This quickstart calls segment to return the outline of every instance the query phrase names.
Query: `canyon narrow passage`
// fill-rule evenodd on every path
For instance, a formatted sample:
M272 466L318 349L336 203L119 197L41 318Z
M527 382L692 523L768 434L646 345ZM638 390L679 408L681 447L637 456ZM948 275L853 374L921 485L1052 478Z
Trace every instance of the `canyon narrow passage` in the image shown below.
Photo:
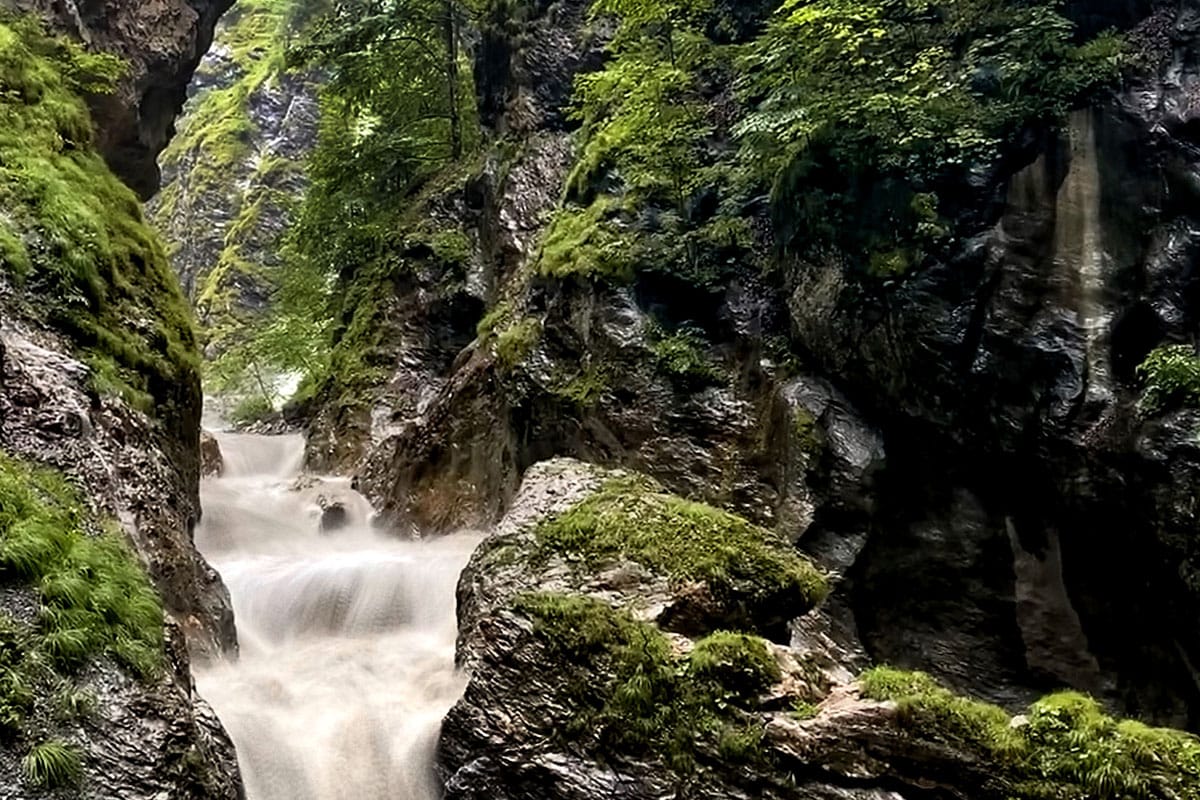
M303 438L222 434L219 439L225 461L224 475L202 483L204 520L197 533L197 545L226 581L232 596L241 648L240 659L197 672L198 691L212 704L236 744L249 800L332 800L336 798L407 800L432 800L440 795L431 768L440 721L465 685L453 668L456 580L478 539L466 534L425 542L399 540L372 529L368 523L369 505L342 480L301 474ZM319 498L345 505L344 526L321 531Z

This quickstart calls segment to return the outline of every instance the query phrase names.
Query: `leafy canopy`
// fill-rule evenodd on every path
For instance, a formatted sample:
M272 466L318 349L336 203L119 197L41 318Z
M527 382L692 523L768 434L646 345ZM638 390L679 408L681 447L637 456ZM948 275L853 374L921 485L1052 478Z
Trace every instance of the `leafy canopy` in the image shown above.
M1080 44L1056 0L787 0L741 60L741 97L755 109L736 126L746 166L770 189L785 242L804 248L832 244L885 272L921 257L920 247L934 243L945 232L936 216L943 191L965 184L970 169L994 160L1002 143L1023 126L1056 121L1085 93L1117 77L1123 46L1111 33Z

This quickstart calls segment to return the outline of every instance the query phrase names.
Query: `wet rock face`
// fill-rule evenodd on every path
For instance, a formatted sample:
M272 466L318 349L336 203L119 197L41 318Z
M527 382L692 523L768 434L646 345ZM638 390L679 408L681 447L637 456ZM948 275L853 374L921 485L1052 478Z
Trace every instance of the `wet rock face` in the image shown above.
M1160 721L1193 726L1200 703L1190 667L1200 650L1193 620L1200 602L1188 499L1200 488L1193 414L1177 412L1148 419L1139 414L1136 366L1157 344L1194 338L1198 220L1192 199L1196 113L1182 98L1197 90L1187 9L1175 29L1181 40L1162 75L1098 107L1074 113L1062 137L1048 139L1036 159L1000 186L1004 213L953 261L915 274L881 304L868 306L849 298L860 290L844 276L817 265L796 265L790 277L792 321L809 351L883 430L896 472L886 475L877 527L853 575L863 639L879 659L928 670L999 700L1015 701L1004 687L1074 685Z
M484 73L479 89L497 129L527 131L517 154L494 154L481 173L431 204L431 219L469 231L473 251L462 275L428 270L398 288L380 361L390 363L391 381L349 419L336 402L318 408L310 453L318 463L354 468L358 486L391 518L430 531L492 523L513 503L523 473L543 459L565 455L604 465L636 467L679 493L713 502L775 527L835 574L832 596L797 634L822 643L849 670L877 661L927 670L954 688L1015 708L1053 687L1089 690L1116 709L1162 723L1196 726L1199 588L1193 513L1199 478L1196 411L1139 415L1137 366L1156 345L1195 338L1200 219L1196 219L1200 130L1193 98L1200 89L1200 7L1079 1L1071 10L1085 27L1133 26L1128 38L1162 70L1070 118L1062 131L1031 134L1007 167L975 188L978 205L961 210L977 230L946 262L928 266L887 287L862 281L829 264L788 263L774 284L748 269L717 292L699 296L661 279L639 279L631 288L528 275L529 261L572 161L571 141L548 110L525 115L513 98L553 103L514 68ZM648 320L697 320L705 330L699 356L721 379L697 381L661 368ZM494 308L501 297L539 329L515 370L475 330L471 308ZM587 65L579 43L542 80L549 88L566 85L560 71ZM784 355L765 343L782 338ZM454 285L453 303L438 288Z
M55 31L69 34L97 48L125 57L131 69L112 96L94 98L92 104L99 135L98 145L115 173L144 198L150 197L159 187L159 170L155 160L173 134L175 120L183 106L192 73L209 46L218 17L232 5L232 0L87 0L65 3L48 0L4 0L4 6L41 13Z
M195 491L196 475L176 455L183 447L165 427L112 398L101 398L88 388L88 368L68 355L72 347L59 335L7 314L0 325L0 450L57 468L82 487L93 509L120 522L146 564L167 610L167 670L163 679L147 684L132 680L110 662L89 667L81 683L97 695L97 711L84 724L85 766L89 775L102 776L102 782L88 785L83 798L238 798L241 786L232 744L204 702L191 689L190 659L236 648L232 609L220 578L194 550L190 534L199 512ZM0 783L18 794L0 793L4 797L24 796L19 757L0 746ZM0 306L7 298L7 286L0 282Z

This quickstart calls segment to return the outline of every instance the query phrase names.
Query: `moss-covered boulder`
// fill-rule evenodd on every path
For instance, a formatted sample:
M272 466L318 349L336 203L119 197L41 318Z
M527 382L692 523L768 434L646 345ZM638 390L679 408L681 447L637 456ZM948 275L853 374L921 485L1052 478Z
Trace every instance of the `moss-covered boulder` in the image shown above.
M464 696L445 719L438 759L449 800L583 800L594 797L803 800L877 800L912 796L980 800L1194 800L1200 797L1200 738L1106 715L1094 699L1070 691L1048 695L1018 715L948 690L926 675L879 667L852 675L832 642L804 620L822 613L825 577L787 543L728 513L670 495L644 477L559 458L533 466L497 532L479 546L459 584L459 661L471 674ZM757 627L765 598L776 604L774 619L797 617L784 644L761 637ZM707 598L692 627L680 628L670 610L702 588Z
M678 790L688 797L727 797L746 788L777 798L779 777L765 767L763 739L770 707L788 714L794 702L816 703L825 684L819 670L762 635L786 640L786 621L811 609L825 594L825 576L787 542L733 514L671 495L646 477L560 458L530 468L511 509L494 534L479 547L459 584L460 661L473 672L466 694L446 720L440 749L450 798L482 797L483 786L503 797L602 797L629 778L633 798Z

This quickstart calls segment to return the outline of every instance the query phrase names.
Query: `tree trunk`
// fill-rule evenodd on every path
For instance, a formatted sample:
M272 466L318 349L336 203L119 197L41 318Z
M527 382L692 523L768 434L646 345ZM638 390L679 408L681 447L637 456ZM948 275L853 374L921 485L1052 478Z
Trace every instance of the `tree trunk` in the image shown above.
M462 132L458 95L458 81L459 83L456 19L454 0L445 0L444 5L445 15L443 25L446 58L445 73L447 84L447 96L449 110L451 157L456 161L461 158L463 149Z

